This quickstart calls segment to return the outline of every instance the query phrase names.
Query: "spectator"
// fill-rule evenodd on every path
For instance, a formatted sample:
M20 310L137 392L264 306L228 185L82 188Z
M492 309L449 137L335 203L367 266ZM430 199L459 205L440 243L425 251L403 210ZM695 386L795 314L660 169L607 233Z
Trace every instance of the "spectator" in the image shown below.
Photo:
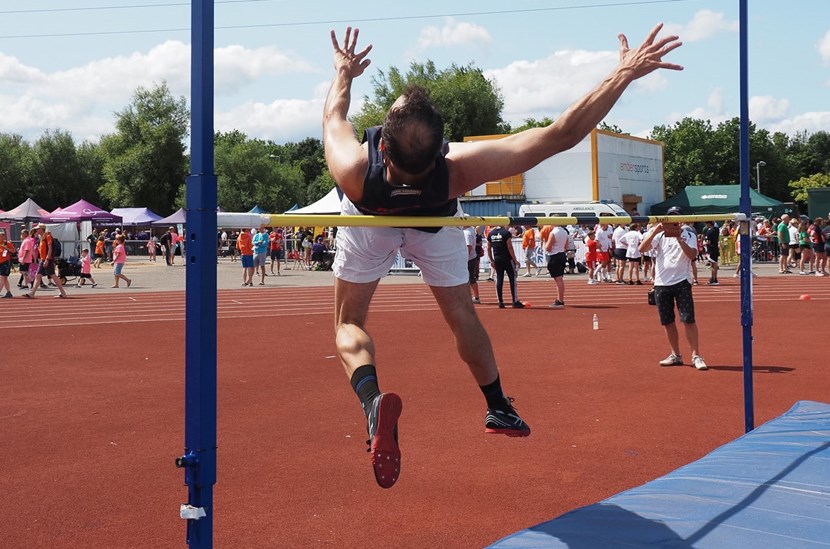
M236 248L239 250L243 272L243 286L253 286L252 280L254 271L254 252L251 233L246 230L241 230L237 238Z
M643 266L643 276L644 282L653 282L653 270L654 272L652 254L650 250L646 251L641 251L642 262ZM652 226L650 223L646 228L646 232L651 230ZM641 241L643 236L641 233Z
M626 259L628 266L628 285L642 285L640 278L640 268L642 261L642 255L639 249L639 246L642 240L642 234L638 223L631 223L628 231L621 240L625 240Z
M148 251L149 261L154 262L156 261L157 245L155 238L155 236L151 235L148 240L146 247Z
M274 271L275 263L276 265L276 275L280 275L281 260L284 260L284 243L283 230L278 228L279 229L272 230L269 236L270 254L271 263L270 267L271 275L275 274Z
M715 225L714 221L705 221L706 229L704 233L704 244L708 258L711 270L711 276L708 285L719 285L718 274L720 253L719 242L719 230Z
M627 256L627 243L626 236L628 232L627 228L622 224L618 224L612 233L611 241L613 249L613 256L615 264L615 283L620 284L624 284L626 260Z
M597 279L608 283L612 282L610 274L610 263L613 238L613 231L608 223L601 222L595 228L595 232L597 244L597 260L598 266Z
M813 249L815 260L815 274L820 277L829 275L826 270L827 255L825 250L827 243L825 240L823 218L817 216L808 230Z
M22 289L31 287L33 280L29 273L31 269L31 265L37 265L38 260L37 253L37 246L36 239L30 235L30 231L24 228L21 232L21 244L18 253L19 270L20 276L18 283L18 288Z
M166 265L172 265L172 247L174 242L172 234L175 228L171 226L162 236L160 239L160 243L161 249L165 259Z
M35 280L34 284L30 292L23 294L26 298L34 298L37 291L42 284L44 276L56 286L60 293L56 298L66 298L68 297L60 280L55 271L55 261L53 243L53 238L50 231L46 230L45 224L41 223L37 227L36 234L40 239L38 246L38 254L40 258L40 263Z
M788 267L794 268L798 266L801 258L801 249L799 243L799 227L800 219L791 219L788 228L788 246L789 250Z
M699 240L697 232L692 223L688 222L681 223L681 230L685 230L693 235L695 239L695 244L694 249L698 252L695 259L691 262L691 266L693 278L693 284L698 286L698 277L697 262L699 258L700 254L699 244Z
M265 285L267 255L269 243L269 238L265 227L260 227L258 233L256 229L252 229L252 243L254 250L254 267L255 273L259 272L261 279L258 285Z
M330 257L328 246L325 244L323 235L318 235L312 247L311 257L313 262L313 269L320 271L321 270L330 270L332 261Z
M585 259L588 270L588 285L596 284L601 282L599 273L598 260L598 243L596 239L596 232L593 230L589 230L585 238L586 252Z
M658 223L646 236L640 245L640 251L652 250L655 268L654 295L661 324L664 328L671 350L670 356L660 362L660 366L674 366L683 364L679 347L679 337L675 319L675 303L679 312L680 319L684 326L686 338L691 348L693 366L699 370L707 370L707 365L699 353L699 337L696 323L692 290L691 263L697 258L697 246L696 237L690 232L686 230L681 231L680 223ZM681 215L681 210L677 207L673 207L668 210L668 215Z
M812 247L811 240L808 234L809 225L808 221L800 220L797 227L798 233L798 243L801 254L799 262L799 274L802 275L815 274L815 270L811 270L812 254Z
M127 255L125 244L125 236L120 234L115 237L113 253L113 270L114 282L112 288L118 288L120 279L126 282L128 288L131 286L132 280L123 274L123 269L126 263Z
M499 307L506 308L503 299L503 287L505 273L508 277L513 308L523 308L524 304L518 300L517 291L516 268L518 264L512 243L512 233L503 227L499 226L491 230L488 236L488 251L490 263L495 268L496 276L496 290Z
M2 293L2 298L13 298L10 288L10 284L8 278L11 272L12 257L16 250L12 242L6 240L6 235L5 231L0 230L0 293Z
M566 249L568 241L568 231L563 227L558 225L553 227L547 239L544 243L544 249L548 257L547 269L555 284L557 289L557 298L550 306L550 308L564 308L565 304L565 293L564 276L566 261Z
M80 264L80 271L79 280L77 286L79 288L85 284L87 279L91 281L91 285L94 289L97 285L97 284L91 274L91 260L89 250L85 248L81 251Z
M536 233L533 227L526 227L522 234L522 246L523 254L525 259L527 272L522 276L527 277L532 277L531 268L537 268L537 277L540 273L542 269L535 264L536 244Z
M789 263L792 253L789 246L790 239L789 234L789 225L790 219L789 215L785 214L781 217L781 221L776 229L776 235L778 239L780 251L779 262L779 274L790 274Z
M95 250L94 254L95 258L93 265L96 268L100 268L101 263L105 257L106 254L105 249L105 238L103 234L99 234L96 240L95 246Z
M479 236L476 227L472 226L467 226L464 231L467 253L467 265L469 277L469 282L473 303L477 304L481 303L478 284L480 265L480 257L479 253L480 245L477 240Z

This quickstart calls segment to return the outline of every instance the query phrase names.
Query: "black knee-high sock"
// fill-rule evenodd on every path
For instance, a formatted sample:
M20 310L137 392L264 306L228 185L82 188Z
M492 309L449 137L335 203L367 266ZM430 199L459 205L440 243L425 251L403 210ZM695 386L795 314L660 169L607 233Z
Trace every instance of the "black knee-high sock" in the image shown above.
M500 377L497 377L494 382L487 385L480 385L480 388L486 399L488 408L493 409L504 409L506 401L500 382Z
M381 394L378 385L376 370L374 365L368 364L358 367L353 373L350 381L354 391L360 400L365 414L368 414L369 405L376 396Z

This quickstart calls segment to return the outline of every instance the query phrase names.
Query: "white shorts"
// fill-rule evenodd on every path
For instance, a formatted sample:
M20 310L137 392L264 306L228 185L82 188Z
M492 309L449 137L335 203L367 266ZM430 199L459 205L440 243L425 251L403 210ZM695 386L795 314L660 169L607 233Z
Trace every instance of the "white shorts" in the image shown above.
M386 276L393 265L399 252L403 258L412 260L421 271L423 280L430 286L449 287L468 284L469 276L467 266L467 250L466 241L461 227L443 227L437 234L409 228L373 227L338 227L336 239L337 249L332 269L337 278L354 283L370 283ZM360 215L359 211L343 196L342 211L348 215Z

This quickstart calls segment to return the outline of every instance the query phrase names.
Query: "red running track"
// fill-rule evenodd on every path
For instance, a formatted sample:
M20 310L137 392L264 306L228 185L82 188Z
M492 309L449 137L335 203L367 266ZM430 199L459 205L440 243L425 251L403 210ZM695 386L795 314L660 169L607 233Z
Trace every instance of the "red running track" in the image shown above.
M703 351L710 371L656 366L668 351L654 308L645 304L646 287L590 286L568 280L565 310L546 309L555 294L550 280L521 283L522 298L536 306L527 310L496 309L493 288L483 283L480 315L494 342L506 390L534 432L525 440L483 434L484 401L460 359L429 290L423 285L380 285L368 324L377 344L381 388L398 392L405 402L400 427L403 477L391 491L377 488L365 448L365 421L336 359L332 338L332 288L219 291L219 418L218 483L215 488L215 541L217 547L481 547L510 533L652 479L700 457L743 433L742 353L738 282L694 289ZM184 302L183 293L118 293L64 300L3 301L0 383L0 547L185 547L185 529L177 509L188 497L182 474L172 463L183 452ZM784 277L755 279L754 338L756 425L785 412L797 399L827 401L830 379L825 372L830 344L814 330L826 321L830 291L828 280ZM591 330L591 316L599 315L600 331Z

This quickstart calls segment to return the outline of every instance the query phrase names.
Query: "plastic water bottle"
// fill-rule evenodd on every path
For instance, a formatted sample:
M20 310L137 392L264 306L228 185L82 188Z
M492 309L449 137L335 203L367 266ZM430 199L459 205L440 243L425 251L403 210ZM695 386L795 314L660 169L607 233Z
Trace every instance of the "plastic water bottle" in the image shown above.
M599 320L597 314L594 314L593 317L592 322L593 330L598 330L599 328Z

